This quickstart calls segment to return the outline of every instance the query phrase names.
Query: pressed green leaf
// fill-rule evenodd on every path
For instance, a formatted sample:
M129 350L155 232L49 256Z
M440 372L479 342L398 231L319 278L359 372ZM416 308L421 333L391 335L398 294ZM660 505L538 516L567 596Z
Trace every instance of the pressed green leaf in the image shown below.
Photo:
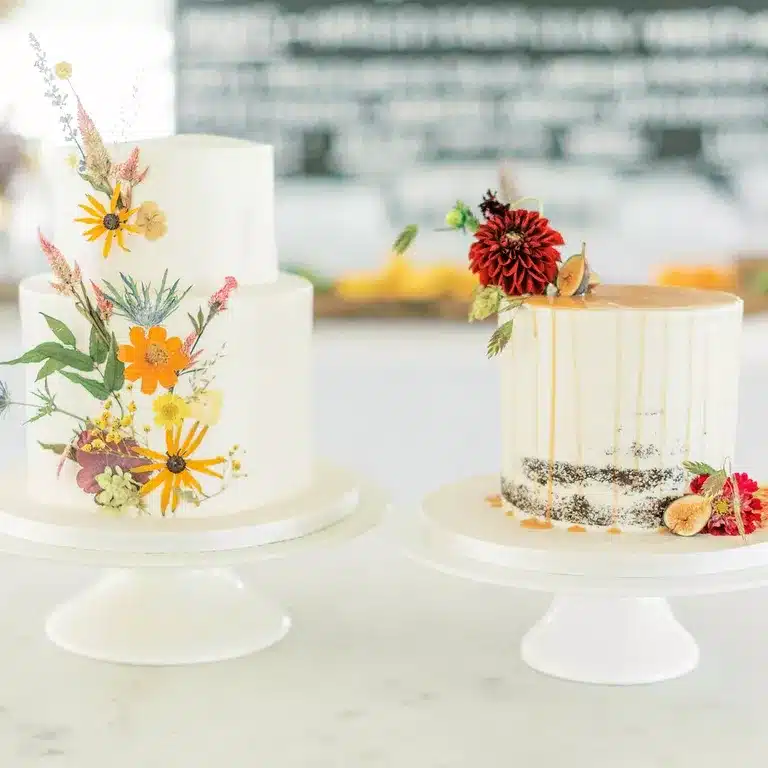
M65 349L55 342L44 342L31 349L18 358L0 363L6 365L25 364L43 362L55 354L56 349Z
M94 363L90 356L76 350L57 345L56 348L51 350L49 357L60 362L65 366L86 372L94 370Z
M203 313L202 308L199 308L197 317L198 327L201 330L205 322L205 317Z
M701 462L689 461L687 460L682 462L683 468L694 475L705 475L703 474L711 475L715 474L716 470L708 464Z
M61 371L61 374L74 383L82 386L94 397L100 401L106 400L110 396L110 391L101 382L84 377L77 373L69 371Z
M107 355L104 377L104 387L110 392L116 392L123 388L124 380L124 365L117 357L117 350L118 346L114 333L111 339L111 343Z
M67 458L74 459L74 454L75 450L72 445L60 443L45 443L38 440L38 444L42 450L50 451L58 455L66 454Z
M101 364L106 360L108 348L102 337L98 332L95 327L92 327L89 339L89 355L95 364Z
M65 364L52 358L49 358L40 369L35 381L39 381L54 373L64 367L65 367Z
M508 320L497 328L492 335L489 341L487 349L487 356L490 358L494 357L502 352L510 340L512 335L513 327L513 320Z
M76 344L76 339L73 333L66 324L59 320L41 312L40 314L44 317L50 329L59 340L66 346L75 348Z
M195 333L199 334L199 327L195 318L192 314L188 313L188 316L192 324Z

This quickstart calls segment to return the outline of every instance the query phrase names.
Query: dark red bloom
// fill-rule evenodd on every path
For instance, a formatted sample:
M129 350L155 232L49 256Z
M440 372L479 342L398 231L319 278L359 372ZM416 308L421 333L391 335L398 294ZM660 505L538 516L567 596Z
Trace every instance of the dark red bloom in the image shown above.
M713 535L721 535L734 536L739 534L733 503L733 484L729 478L724 484L722 491L712 499L712 515L703 532ZM762 501L752 495L758 490L758 484L745 473L734 473L741 506L741 516L746 534L752 533L758 528L762 526ZM690 493L699 494L709 475L703 474L693 478L690 484Z
M501 202L497 199L496 194L488 190L479 206L481 212L486 220L493 216L503 215L505 212L510 210L510 206Z
M498 285L508 296L541 295L546 293L547 285L556 279L560 255L556 247L565 244L562 235L550 227L549 221L537 212L523 209L510 210L503 206L499 213L491 214L489 209L485 223L480 225L474 235L475 241L469 250L470 270L478 275L481 285Z

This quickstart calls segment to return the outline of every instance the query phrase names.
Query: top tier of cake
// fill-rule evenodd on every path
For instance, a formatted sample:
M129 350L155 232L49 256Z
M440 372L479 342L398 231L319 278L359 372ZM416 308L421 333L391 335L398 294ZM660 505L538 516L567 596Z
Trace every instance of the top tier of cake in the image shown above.
M84 181L66 157L73 149L59 150L52 166L53 228L45 234L70 261L77 261L88 280L118 282L121 271L141 282L158 281L166 269L173 279L183 275L186 281L199 286L219 286L227 275L235 275L241 286L274 282L278 273L274 228L274 159L272 146L235 139L203 135L181 135L173 137L106 146L113 163L125 163L135 146L140 150L137 173L149 168L145 178L132 189L130 207L140 209L128 222L135 225L143 203L146 211L159 211L165 224L151 238L127 231L122 234L126 252L114 241L106 259L104 255L105 235L91 242L83 235L92 225L73 221L77 218L93 216L78 205L96 210L88 194L110 212L110 198Z

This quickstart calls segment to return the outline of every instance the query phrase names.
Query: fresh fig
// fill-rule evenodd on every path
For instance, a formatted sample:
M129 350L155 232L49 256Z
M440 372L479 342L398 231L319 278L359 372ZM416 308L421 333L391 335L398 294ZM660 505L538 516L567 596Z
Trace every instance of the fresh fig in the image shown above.
M588 290L590 283L590 271L586 259L584 245L580 254L571 255L561 266L557 276L556 285L560 296L568 297L584 295Z
M710 499L697 495L690 494L675 500L667 508L663 517L664 524L672 533L682 536L692 536L702 531L709 520L712 512Z

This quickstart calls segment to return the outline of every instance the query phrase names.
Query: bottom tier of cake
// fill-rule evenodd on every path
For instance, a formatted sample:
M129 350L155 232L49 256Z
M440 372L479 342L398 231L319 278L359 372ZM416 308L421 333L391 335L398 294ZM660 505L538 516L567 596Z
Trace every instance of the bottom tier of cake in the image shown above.
M27 429L27 484L30 497L41 503L82 508L86 514L124 512L127 521L137 513L206 516L235 513L288 498L311 486L313 469L312 410L312 285L300 277L282 274L275 283L238 288L206 328L197 345L190 349L190 338L198 318L208 319L216 286L192 286L161 326L148 321L141 326L112 307L107 327L119 352L113 355L98 339L72 296L59 295L50 285L50 275L36 275L22 282L20 296L27 404L31 407ZM182 372L154 364L179 354L179 345L187 341L188 363ZM150 365L160 378L153 388L150 376L131 376L131 364ZM130 472L133 485L119 478ZM187 289L181 280L176 296ZM140 507L131 505L139 492ZM118 355L127 362L114 364Z

